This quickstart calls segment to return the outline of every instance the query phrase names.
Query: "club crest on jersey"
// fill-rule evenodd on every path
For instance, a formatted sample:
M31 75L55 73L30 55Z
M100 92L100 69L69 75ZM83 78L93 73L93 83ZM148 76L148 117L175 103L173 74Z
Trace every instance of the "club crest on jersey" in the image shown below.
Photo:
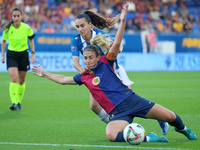
M93 85L98 85L100 82L100 78L99 77L95 77L92 81Z
M78 48L77 47L72 45L71 48L72 51L74 51Z
M94 71L90 71L90 75L94 75Z

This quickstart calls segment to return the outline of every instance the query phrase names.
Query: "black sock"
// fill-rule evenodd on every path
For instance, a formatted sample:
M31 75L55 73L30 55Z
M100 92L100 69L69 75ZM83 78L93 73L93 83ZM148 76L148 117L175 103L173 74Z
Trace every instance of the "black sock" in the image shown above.
M125 141L123 137L123 132L119 132L115 140L115 142L125 142Z
M180 117L176 114L175 113L176 117L176 118L173 122L169 122L169 124L175 127L180 130L182 130L186 127L185 126L182 121Z

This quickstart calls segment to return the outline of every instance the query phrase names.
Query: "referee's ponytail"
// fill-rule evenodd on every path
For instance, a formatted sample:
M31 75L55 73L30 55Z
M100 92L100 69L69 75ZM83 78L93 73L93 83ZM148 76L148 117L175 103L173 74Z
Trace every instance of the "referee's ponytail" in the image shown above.
M5 27L5 31L8 32L10 28L11 24L13 24L13 20ZM16 7L16 9L15 7L12 11L12 16L14 11L19 11L22 16L22 12L21 9L20 9Z

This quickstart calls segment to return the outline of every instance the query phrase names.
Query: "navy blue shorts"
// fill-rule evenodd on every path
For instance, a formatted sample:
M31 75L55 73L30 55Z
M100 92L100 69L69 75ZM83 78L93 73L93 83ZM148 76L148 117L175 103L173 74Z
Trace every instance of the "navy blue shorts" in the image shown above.
M131 95L117 106L117 107L110 112L110 121L119 120L124 120L130 122L128 123L132 123L134 117L138 117L145 118L145 116L148 112L155 104L155 102L150 101L144 98L143 98L136 94L133 94Z

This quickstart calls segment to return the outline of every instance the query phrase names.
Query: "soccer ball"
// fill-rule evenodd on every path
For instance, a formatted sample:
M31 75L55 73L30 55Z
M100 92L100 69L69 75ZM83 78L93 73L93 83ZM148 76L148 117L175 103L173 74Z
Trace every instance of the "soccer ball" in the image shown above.
M124 128L123 134L123 138L124 136L125 141L132 145L140 144L142 141L143 143L143 141L145 137L145 131L144 129L140 124L136 123L132 123L128 125Z

